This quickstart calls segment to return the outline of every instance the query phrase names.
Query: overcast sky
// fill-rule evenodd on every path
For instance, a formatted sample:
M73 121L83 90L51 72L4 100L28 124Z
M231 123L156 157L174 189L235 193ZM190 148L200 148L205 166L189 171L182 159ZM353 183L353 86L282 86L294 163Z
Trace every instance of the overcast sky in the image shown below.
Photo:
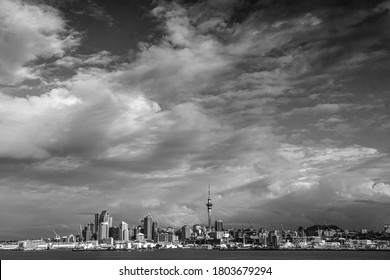
M280 0L246 1L233 0L188 1L64 0L0 0L0 239L44 237L53 235L53 230L60 234L77 233L78 227L94 220L91 214L105 210L113 214L114 226L123 220L133 225L149 214L163 226L180 226L184 224L207 223L207 187L211 184L214 219L222 219L227 225L275 228L292 228L327 223L350 229L383 229L383 225L390 222L390 56L390 1L284 1Z

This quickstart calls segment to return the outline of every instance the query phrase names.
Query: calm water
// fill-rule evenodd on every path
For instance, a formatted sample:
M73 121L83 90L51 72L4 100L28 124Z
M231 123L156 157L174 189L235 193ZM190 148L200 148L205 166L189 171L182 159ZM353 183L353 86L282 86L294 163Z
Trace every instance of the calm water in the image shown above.
M390 260L390 251L310 251L306 250L298 251L294 250L288 251L269 250L247 251L230 251L208 250L166 250L144 251L80 251L58 250L50 250L46 251L0 251L0 259L5 260L28 260L32 259L43 260L50 260L54 259L61 260L95 260L99 259L108 260L160 260L192 260L190 259L199 260L229 260L233 259L244 260L302 260Z

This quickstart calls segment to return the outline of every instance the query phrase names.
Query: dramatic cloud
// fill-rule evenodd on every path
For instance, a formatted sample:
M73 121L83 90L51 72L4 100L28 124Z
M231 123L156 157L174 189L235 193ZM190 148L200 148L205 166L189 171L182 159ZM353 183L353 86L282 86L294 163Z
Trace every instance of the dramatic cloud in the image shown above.
M388 222L390 197L389 176L389 120L388 43L389 1L377 1L365 4L360 1L344 5L331 1L316 2L300 1L293 5L283 1L198 1L190 3L183 1L163 1L144 4L117 5L100 1L71 2L30 1L26 2L5 0L0 3L0 174L1 238L12 238L15 231L24 232L19 238L51 234L53 229L69 233L93 219L75 213L91 213L106 209L114 215L115 223L121 219L135 225L149 213L163 226L206 223L207 185L212 185L213 218L221 218L228 224L252 223L257 226L278 227L282 224L293 228L326 222L349 228L378 226ZM154 28L139 41L130 44L124 39L133 36L125 18L133 12L134 5L143 12L142 22ZM118 51L114 43L127 51ZM105 28L96 29L97 22Z
M58 11L51 7L44 5L35 5L19 1L3 0L0 4L0 80L1 83L11 83L22 80L24 78L30 78L34 77L33 69L26 64L40 57L47 58L53 56L62 56L66 50L74 47L79 44L79 38L77 32L73 32L66 29L65 23Z

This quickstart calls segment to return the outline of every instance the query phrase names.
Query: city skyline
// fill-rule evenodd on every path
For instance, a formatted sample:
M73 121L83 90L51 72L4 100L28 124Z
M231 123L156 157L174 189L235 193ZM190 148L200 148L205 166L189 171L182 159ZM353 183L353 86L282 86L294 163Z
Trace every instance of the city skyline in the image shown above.
M45 236L55 231L74 231L94 209L110 209L117 219L136 224L139 217L150 214L162 225L208 224L207 208L208 186L212 186L212 220L219 219L228 224L252 223L267 228L306 226L316 224L334 224L344 228L378 228L390 223L390 120L389 45L390 1L296 1L272 0L256 1L234 0L165 1L43 0L0 0L0 239L16 239L28 236Z
M381 228L366 229L366 228L348 229L331 224L316 224L308 226L296 226L296 228L285 228L282 223L279 228L266 228L247 222L237 226L227 225L220 219L215 219L213 225L209 224L209 214L207 219L208 224L202 224L192 223L181 225L174 227L171 225L163 225L160 228L160 223L149 214L142 218L138 224L130 224L123 221L113 223L113 215L104 209L101 213L95 213L94 216L101 217L96 228L94 223L89 222L82 226L81 224L78 232L68 232L63 234L61 238L71 238L78 242L83 242L96 241L100 243L111 243L112 241L129 241L137 239L137 234L142 234L142 242L159 242L156 238L161 233L170 233L174 235L178 234L180 241L187 239L181 237L183 231L190 233L195 233L199 230L201 234L196 234L197 239L218 239L217 236L211 237L205 234L210 234L218 232L228 232L232 230L244 232L276 232L281 235L294 232L302 235L302 232L307 231L312 236L326 232L353 234L354 235L358 234L379 233L385 234L390 233L390 224L383 224ZM54 230L55 237L46 236L46 237L41 236L40 239L44 239L55 240L61 236ZM27 240L34 239L39 239L36 237L28 237ZM317 234L312 233L317 231Z

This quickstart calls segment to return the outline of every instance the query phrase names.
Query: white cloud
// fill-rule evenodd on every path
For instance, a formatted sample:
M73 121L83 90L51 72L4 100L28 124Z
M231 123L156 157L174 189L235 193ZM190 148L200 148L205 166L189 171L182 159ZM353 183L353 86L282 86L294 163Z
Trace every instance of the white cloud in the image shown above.
M296 76L303 74L311 75L315 61L322 52L305 40L324 26L321 20L312 14L296 15L290 21L284 18L266 21L261 11L253 12L239 22L232 23L233 4L211 1L207 4L181 5L163 2L152 12L159 20L163 35L157 44L143 43L131 61L125 63L107 51L86 55L66 53L69 47L77 45L75 37L68 42L62 34L67 28L58 12L49 7L5 1L10 8L32 20L32 26L8 24L15 15L8 15L0 20L19 41L12 46L22 55L11 60L0 50L0 58L9 64L5 78L16 81L32 75L28 63L39 57L59 57L50 67L76 73L72 78L61 77L41 87L38 96L14 97L0 94L0 157L16 159L23 163L23 172L13 171L7 165L0 175L6 175L5 185L26 190L21 198L28 200L29 192L46 193L47 208L56 207L56 191L63 189L63 209L95 209L104 204L118 212L128 212L133 221L145 215L145 209L153 209L153 216L162 223L180 226L203 221L204 202L201 194L211 182L215 196L215 213L242 221L249 215L255 219L284 218L294 221L304 213L316 219L328 208L338 204L338 199L353 203L356 199L376 201L388 195L388 186L379 184L373 190L368 183L371 176L384 175L384 167L380 164L370 169L364 164L383 155L377 149L355 145L350 138L348 144L324 137L317 141L307 138L314 136L313 127L299 121L318 114L328 115L316 123L323 133L333 131L338 135L350 128L347 114L354 110L371 109L370 104L361 105L348 103L354 95L348 92L339 93L341 85L338 79L309 80L314 86L307 92L298 87ZM359 65L367 61L364 55L353 54L349 62ZM15 180L19 175L36 180L33 184ZM94 16L101 20L111 20L98 12ZM31 205L44 200L31 196ZM278 124L280 113L284 118L285 124ZM40 15L45 25L34 21ZM2 200L18 197L16 192ZM294 140L296 145L286 144L287 139ZM5 186L1 194L13 191ZM201 13L199 7L211 7ZM297 104L304 107L291 109ZM11 58L15 52L8 50ZM341 97L349 100L341 103ZM360 164L363 168L354 171ZM55 89L43 90L47 86Z
M171 43L176 46L181 47L190 47L194 36L195 35L191 25L187 14L187 10L177 4L173 2L174 3L169 4L161 5L152 10L152 14L156 17L162 19L165 26L165 30L167 33L165 40Z
M71 94L65 89L54 89L50 92L39 96L34 96L23 98L12 97L0 94L0 119L1 117L0 130L0 154L3 157L20 158L43 158L49 156L48 148L60 141L60 135L66 133L66 129L70 114L82 103L82 100Z
M288 144L283 144L279 150L279 154L280 154L287 159L293 161L297 160L305 162L310 162L316 164L336 162L340 161L345 162L353 162L354 164L358 164L359 160L378 156L381 154L375 149L371 148L363 147L356 145L351 146L343 148L325 147L306 147Z
M39 57L63 56L66 50L73 48L79 44L79 38L77 33L67 31L64 21L57 10L45 5L35 5L21 1L2 0L0 3L0 82L11 83L35 76L32 72L27 63Z
M95 53L88 55L83 55L65 56L58 59L54 62L54 65L59 66L70 68L78 67L83 66L84 68L93 67L106 67L112 63L117 61L119 57L113 55L107 51L100 51L102 52Z

